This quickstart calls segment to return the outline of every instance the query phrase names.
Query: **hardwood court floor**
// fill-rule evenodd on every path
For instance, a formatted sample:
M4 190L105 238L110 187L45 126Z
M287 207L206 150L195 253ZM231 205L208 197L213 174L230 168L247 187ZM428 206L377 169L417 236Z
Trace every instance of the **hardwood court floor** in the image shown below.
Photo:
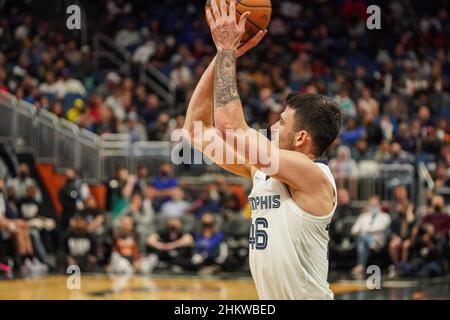
M242 279L225 280L213 278L163 277L142 277L138 276L126 277L111 277L107 275L85 275L81 277L81 290L68 290L66 284L67 276L48 276L40 278L4 280L0 281L0 299L19 300L29 299L33 300L66 299L88 299L149 300L179 299L186 300L204 299L209 300L226 300L230 299L243 300L251 300L258 299L254 285L252 280L248 278ZM366 290L366 285L359 283L332 284L332 290L336 295L358 291Z

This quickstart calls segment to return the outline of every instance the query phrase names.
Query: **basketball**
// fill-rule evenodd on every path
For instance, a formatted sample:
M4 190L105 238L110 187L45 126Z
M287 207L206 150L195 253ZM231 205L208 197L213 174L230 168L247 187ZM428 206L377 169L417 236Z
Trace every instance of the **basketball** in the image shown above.
M247 20L246 25L246 32L243 36L241 41L245 42L250 39L255 35L261 30L265 30L270 22L272 11L272 6L270 0L242 0L236 2L236 20L239 21L240 15L248 11L251 13ZM210 0L207 0L206 9L210 6ZM220 7L220 0L216 0L219 7ZM227 4L229 4L230 0L226 0Z

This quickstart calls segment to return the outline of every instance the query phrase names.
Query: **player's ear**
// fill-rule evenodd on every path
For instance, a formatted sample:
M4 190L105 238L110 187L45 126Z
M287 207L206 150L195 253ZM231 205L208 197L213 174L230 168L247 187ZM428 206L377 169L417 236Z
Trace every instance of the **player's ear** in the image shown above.
M308 136L306 131L305 130L301 130L295 134L294 141L294 147L296 148L301 146L306 142L307 136Z

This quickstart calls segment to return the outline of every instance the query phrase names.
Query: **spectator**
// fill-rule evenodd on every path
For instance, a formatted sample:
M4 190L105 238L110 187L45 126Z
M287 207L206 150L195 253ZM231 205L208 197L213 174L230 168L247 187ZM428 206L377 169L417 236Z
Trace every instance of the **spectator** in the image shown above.
M134 229L133 218L129 216L123 216L120 220L120 228L114 238L114 247L109 266L108 267L108 272L115 274L132 274L141 270L141 253L139 249L139 241Z
M148 134L149 140L154 141L164 141L164 138L166 138L169 127L170 118L169 114L165 113L160 113L157 118L156 122L148 127Z
M131 197L128 207L123 210L113 222L117 230L120 226L121 221L122 222L119 218L123 216L127 216L132 217L135 228L135 230L141 242L139 244L142 251L144 244L146 237L147 239L148 234L152 232L152 224L154 217L154 213L151 201L148 199L143 199L141 195L135 192Z
M74 103L73 101L73 106L69 109L66 116L68 120L74 123L78 123L78 122L80 118L84 112L84 101L81 99L75 99Z
M390 152L391 150L390 156L386 161L385 159L385 163L394 164L410 164L414 161L413 160L410 154L403 150L400 144L396 142L395 142L391 144Z
M201 231L195 234L195 246L194 253L191 260L192 266L196 269L207 267L206 271L217 271L225 260L227 256L227 248L224 242L224 234L216 230L214 214L206 213L201 218Z
M342 131L340 135L343 144L346 144L351 145L355 143L359 140L364 137L365 133L365 129L363 127L359 127L357 126L357 122L355 118L349 118L346 122L346 126Z
M356 200L357 194L357 181L358 169L355 160L351 158L351 152L349 147L343 145L338 147L337 154L337 158L330 160L330 167L335 177L338 188L346 188L347 184L352 198Z
M139 33L135 28L135 26L132 20L128 20L125 25L125 29L120 30L116 35L114 39L115 44L120 47L132 51L137 47L141 41L141 38Z
M40 203L42 202L42 195L41 191L37 186L36 182L30 175L30 170L28 164L22 163L19 167L18 176L8 181L8 188L12 188L14 192L16 199L19 200L27 196L27 190L28 186L33 185L36 187L36 191L35 200Z
M46 95L51 97L54 99L57 97L58 93L58 89L56 83L56 78L54 72L50 71L46 73L46 80L39 86L39 90L40 94Z
M91 195L86 198L85 202L84 209L79 212L87 222L87 229L88 233L93 235L95 237L100 238L105 235L106 231L106 216L103 210L99 208L97 200L94 196Z
M344 264L348 268L347 261L352 259L352 255L356 246L356 245L351 233L351 229L357 220L358 214L358 209L351 205L350 195L347 189L338 189L337 198L338 203L329 229L330 239L329 250L330 248L330 257L331 266L337 268Z
M14 257L17 262L16 266L20 266L20 270L23 275L46 273L48 269L47 266L43 265L35 256L27 222L19 218L18 214L11 205L5 194L5 184L3 179L0 179L0 236L2 237L2 241L12 238L16 251L17 257Z
M161 112L160 101L157 95L153 94L150 94L147 98L145 107L142 111L141 115L144 120L147 127L150 127L155 126L157 120ZM151 129L149 128L149 130L153 130Z
M357 237L357 265L352 270L352 276L359 278L364 275L366 266L371 250L376 251L380 251L384 246L386 242L391 221L390 216L382 211L381 210L381 204L378 196L372 196L368 202L368 207L366 212L364 212L359 216L351 230L352 234Z
M137 179L135 184L133 188L133 193L138 193L145 197L153 196L152 195L152 194L149 186L150 182L149 172L147 167L145 164L141 163L137 165Z
M234 217L239 215L243 217L244 217L241 206L240 205L238 197L235 193L230 193L225 194L223 201L223 205L220 206L220 210L222 215L225 219L226 221L230 222L230 220L234 219Z
M352 148L352 158L357 162L371 160L373 159L373 154L371 150L370 151L369 146L366 139L364 138L360 138L356 143L356 144L354 148Z
M82 210L84 206L83 202L90 194L89 187L78 178L75 171L69 168L65 173L66 179L65 183L58 193L58 197L62 207L62 224L63 230L66 230L69 224L70 219L76 214L78 210Z
M134 186L136 182L136 178L134 176L130 175L127 169L119 165L116 169L116 173L114 178L109 181L107 185L106 204L106 209L111 213L112 218L116 218L128 205L128 201L132 194Z
M205 213L210 212L215 213L219 213L220 210L219 205L219 199L215 199L217 198L213 196L213 190L212 190L207 186L205 186L204 190L203 190L194 202L192 206L191 210L197 218L199 218Z
M95 94L99 95L100 96L104 99L105 99L110 96L115 92L115 90L121 82L121 77L115 72L110 72L106 74L105 82L101 83L95 90Z
M383 139L379 145L378 146L374 156L375 161L377 161L379 163L384 163L390 161L391 156L390 151L391 151L391 147L389 142L387 139Z
M379 111L379 104L372 96L372 94L369 88L364 88L362 95L358 102L358 111L361 117L364 124L368 122L370 118L371 119L375 119L378 117Z
M45 264L54 266L49 261L47 253L48 251L43 242L43 237L45 237L45 233L50 234L55 230L56 224L54 219L49 218L42 216L41 208L41 204L35 200L36 196L36 185L30 185L27 189L27 196L18 201L17 204L20 219L27 222L29 229L29 231L37 257Z
M173 166L169 163L165 163L160 166L159 176L155 177L151 183L151 186L154 188L155 192L154 191L153 205L156 211L159 211L161 207L165 202L169 201L173 190L180 184L177 179L173 177Z
M435 238L433 226L429 224L418 226L412 239L410 252L408 261L402 262L399 267L400 275L411 277L413 276L426 277L441 276L443 270L439 262L439 257L438 240Z
M355 105L351 98L349 97L349 93L348 89L344 87L340 91L338 95L336 95L334 99L339 103L342 113L344 121L350 118L355 118L357 115L357 113Z
M431 199L431 208L429 208L429 211L426 216L422 219L421 223L424 225L430 224L433 228L433 235L439 240L445 243L448 241L450 226L450 217L445 210L444 206L445 204L443 196L439 195L433 195Z
M389 252L392 264L389 268L389 277L393 278L398 275L398 268L400 263L404 263L408 261L411 244L412 231L416 223L413 204L408 199L407 189L403 186L397 186L395 189L395 201L390 211L391 219L391 230L390 228L391 238L389 244Z
M96 124L93 127L93 131L99 135L101 135L107 133L117 133L118 131L118 122L113 113L112 110L106 107L102 107L100 110L100 121Z
M147 240L149 251L156 255L159 262L158 267L165 268L168 266L177 266L182 268L189 264L192 252L192 248L194 244L194 240L191 234L183 232L183 227L181 219L176 217L168 218L167 227L164 231L150 235Z
M338 189L337 200L338 200L338 204L336 208L336 210L333 216L334 220L339 220L346 217L351 216L357 216L358 214L357 209L351 205L349 190L342 188Z
M134 112L130 112L128 115L128 125L127 130L130 136L130 140L132 143L140 141L145 141L149 138L147 138L147 133L145 127L139 121L138 115Z
M171 199L163 204L162 203L161 210L161 216L167 218L179 218L183 217L187 213L188 213L191 206L189 202L184 200L184 193L182 189L176 186L171 192Z
M66 265L69 266L74 265L79 266L82 271L87 272L91 272L95 270L98 258L97 257L96 246L95 241L88 231L88 224L84 216L80 214L75 214L70 220L70 226L64 238L64 250L66 257Z
M134 53L132 58L133 62L140 64L144 64L147 63L154 54L156 51L156 45L154 41L150 38L148 38L144 43L136 49Z
M75 94L85 98L87 92L82 83L78 79L71 77L71 73L70 73L69 69L63 69L60 74L59 80L57 81L55 85L57 89L57 98L62 99L68 94Z

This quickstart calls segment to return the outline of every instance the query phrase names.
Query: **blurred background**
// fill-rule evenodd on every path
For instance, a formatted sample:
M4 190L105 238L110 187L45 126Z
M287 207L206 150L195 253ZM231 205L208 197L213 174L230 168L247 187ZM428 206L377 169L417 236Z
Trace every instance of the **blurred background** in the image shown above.
M248 238L251 213L246 200L251 184L210 164L176 165L171 162L172 132L183 127L186 108L196 84L216 52L204 16L204 1L182 1L106 0L102 1L4 0L0 2L0 277L9 278L65 273L67 265L77 264L83 272L119 274L226 274L231 277L248 276ZM330 231L330 278L362 279L367 265L380 265L383 277L394 279L445 277L449 273L450 121L450 33L449 0L412 1L405 0L379 1L349 0L286 1L272 0L273 12L268 34L259 45L238 61L239 90L248 123L256 129L267 129L279 118L286 95L293 91L320 93L338 100L343 113L342 131L326 156L337 182L339 203ZM76 3L82 10L82 30L67 30L66 7ZM368 30L366 8L372 4L381 7L381 30Z

